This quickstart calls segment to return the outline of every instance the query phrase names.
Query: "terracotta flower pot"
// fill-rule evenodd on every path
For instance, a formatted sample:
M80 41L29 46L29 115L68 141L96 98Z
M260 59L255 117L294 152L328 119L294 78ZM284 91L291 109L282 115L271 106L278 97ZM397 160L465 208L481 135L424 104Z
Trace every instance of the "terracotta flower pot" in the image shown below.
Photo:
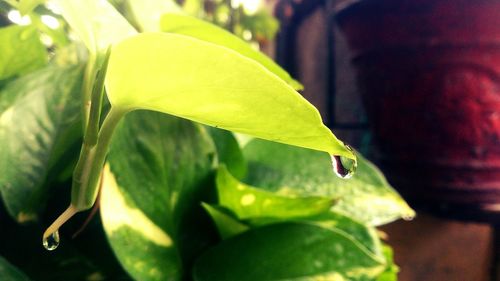
M361 90L374 135L382 154L381 164L389 179L411 202L441 210L449 209L471 219L485 219L476 213L491 215L488 219L500 219L500 133L500 0L361 0L345 6L337 12L337 20L351 48Z

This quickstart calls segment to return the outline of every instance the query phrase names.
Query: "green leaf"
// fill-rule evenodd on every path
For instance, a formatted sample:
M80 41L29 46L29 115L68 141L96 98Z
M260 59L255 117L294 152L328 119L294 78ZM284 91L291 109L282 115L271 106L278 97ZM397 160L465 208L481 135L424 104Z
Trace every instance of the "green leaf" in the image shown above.
M20 78L8 84L0 94L0 145L2 152L0 159L0 191L7 209L12 217L21 222L35 220L44 207L48 196L50 181L58 175L50 171L57 172L59 165L69 160L66 150L79 138L79 134L74 134L73 128L80 123L80 111L79 94L82 71L81 67L58 67L50 66Z
M286 223L266 226L261 228L254 229L229 239L212 248L199 258L195 264L193 276L196 281L232 281L237 280L242 281L303 280L361 280L378 276L384 269L384 263L365 250L356 242L342 232L310 224L298 223Z
M355 155L340 142L322 122L318 111L298 93L283 81L256 62L226 48L186 36L166 33L146 33L130 38L115 46L111 55L106 80L106 87L109 100L116 110L130 111L137 109L145 109L158 111L189 119L197 122L270 140L322 151L355 159Z
M216 235L209 218L199 204L213 186L213 168L215 157L215 150L212 140L203 127L188 121L153 112L140 111L129 114L118 127L112 141L108 158L109 167L105 170L101 200L101 214L104 226L112 247L121 263L131 276L137 280L180 280L183 273L183 266L187 267L194 258Z
M136 34L136 31L128 22L108 1L98 0L87 0L83 1L77 0L56 0L54 1L60 8L63 16L78 36L84 43L91 53L105 52L108 47L126 38Z
M206 127L212 138L216 146L219 163L225 164L229 172L237 178L243 178L246 174L247 166L241 149L238 142L235 137L231 132L224 130L219 129L212 127Z
M215 25L193 17L179 14L165 14L161 19L161 27L162 31L167 32L185 35L228 48L237 52L244 56L256 61L298 90L303 89L303 86L297 81L292 79L290 75L271 59L262 53L255 49L245 41L225 30Z
M127 0L128 3L135 19L139 25L142 31L152 32L153 31L160 31L160 19L163 14L168 13L183 13L183 12L179 5L173 0Z
M29 16L32 22L32 25L36 27L38 31L47 36L49 36L52 41L52 48L56 48L56 56L60 49L58 48L67 46L70 42L69 35L66 29L67 26L65 21L57 17L53 18L59 23L59 27L54 29L46 25L42 20L42 18L44 15L36 13L30 13Z
M258 218L249 220L249 224L253 227L259 227L265 225L274 224L287 221L292 221L301 222L319 225L325 228L333 229L338 231L342 231L347 235L358 242L366 248L366 250L383 260L382 247L381 243L376 231L373 227L369 227L348 217L341 214L329 211L315 216L300 218Z
M25 274L20 271L15 267L8 262L7 260L0 256L0 277L1 275L3 281L28 281L30 280Z
M298 196L291 194L285 195L277 194L243 184L230 174L225 166L221 166L218 171L216 178L219 204L233 212L239 219L262 218L298 218L312 216L326 212L334 205L335 200L329 197L311 196Z
M26 15L30 13L32 11L39 5L44 3L46 1L44 0L20 0L18 5L17 8L21 14L22 15Z
M219 233L222 239L226 239L236 235L244 232L250 229L250 227L240 222L232 216L220 206L212 206L203 202L202 205L209 214L216 225Z
M0 42L5 42L0 45L0 80L6 79L18 75L22 75L40 68L46 65L48 56L45 48L41 42L40 43L39 35L35 28L28 26L21 26L13 25L8 27L0 28Z
M241 20L241 24L246 30L250 30L253 36L258 40L272 40L275 36L279 29L279 21L275 18L272 15L269 11L263 9L252 15L243 15Z
M358 154L358 170L351 179L341 179L333 175L329 167L330 160L327 155L313 151L256 139L249 142L243 149L244 155L248 162L248 172L244 182L268 191L278 192L284 194L291 192L308 195L329 196L339 198L339 202L332 208L338 212L370 225L381 225L402 217L413 217L415 213L400 196L387 182L380 171L371 163Z
M338 213L332 212L327 212L329 213L322 214L315 217L309 218L309 221L322 226L322 227L336 229L343 231L348 235L365 247L369 251L374 255L383 259L382 245L376 231L373 227L369 227L347 216Z
M387 245L383 245L383 252L387 262L387 265L385 271L375 280L378 281L397 281L397 275L399 271L399 267L395 264L394 265L393 255L393 251L391 247Z

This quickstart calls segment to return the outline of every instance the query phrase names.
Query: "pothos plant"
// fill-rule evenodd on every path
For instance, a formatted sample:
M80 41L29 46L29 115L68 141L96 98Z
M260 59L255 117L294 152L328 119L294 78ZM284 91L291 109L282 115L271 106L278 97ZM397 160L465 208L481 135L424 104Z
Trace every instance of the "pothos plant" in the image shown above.
M302 86L271 60L225 30L184 14L172 1L129 1L129 15L140 28L135 28L108 2L101 0L58 0L52 2L71 29L65 42L47 49L40 41L40 34L53 36L34 22L32 26L8 26L0 29L0 171L0 189L5 209L16 224L1 216L0 275L10 280L118 280L130 278L143 280L396 280L397 267L392 263L391 250L381 242L376 227L402 217L411 218L415 214L391 187L376 167L336 138L322 122L317 110L297 92ZM101 219L83 232L103 231L118 261L130 277L126 277L108 263L107 245L98 244L99 239L81 240L58 230L74 214L99 207ZM45 224L68 192L71 185L71 203L42 234L33 225ZM22 10L36 20L41 10L33 10L41 1L8 1L11 6ZM62 239L62 246L56 251L32 254L34 246L19 248L32 243L25 239L32 233L39 235L46 250L55 250ZM83 52L77 47L80 41L86 48Z

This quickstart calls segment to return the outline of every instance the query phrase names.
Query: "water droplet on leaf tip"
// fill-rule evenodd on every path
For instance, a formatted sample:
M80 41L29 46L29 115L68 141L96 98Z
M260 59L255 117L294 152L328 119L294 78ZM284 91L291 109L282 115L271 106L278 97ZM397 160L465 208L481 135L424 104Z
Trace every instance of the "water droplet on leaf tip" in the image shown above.
M60 240L60 239L58 231L56 231L54 232L46 238L43 239L43 245L46 250L50 251L54 250L58 247Z
M413 215L404 215L403 214L402 219L406 221L410 221L414 220L415 216Z
M333 170L336 175L341 178L346 179L351 178L356 170L357 164L355 160L350 159L346 157L335 155L331 155Z

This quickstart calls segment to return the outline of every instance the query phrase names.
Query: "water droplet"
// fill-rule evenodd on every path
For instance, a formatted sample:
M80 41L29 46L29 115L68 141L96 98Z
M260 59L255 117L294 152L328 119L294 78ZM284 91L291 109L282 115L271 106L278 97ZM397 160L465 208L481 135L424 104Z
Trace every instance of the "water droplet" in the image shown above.
M333 170L336 175L341 178L346 179L353 177L351 176L355 173L357 166L357 161L343 156L333 155L331 156L332 162ZM349 145L345 145L345 146L348 150L353 151L353 150Z
M415 219L415 217L416 216L412 215L408 214L410 215L404 215L403 214L402 219L406 221L411 221Z
M43 240L43 245L46 250L50 251L54 250L58 247L60 240L58 231L55 231L49 236Z

